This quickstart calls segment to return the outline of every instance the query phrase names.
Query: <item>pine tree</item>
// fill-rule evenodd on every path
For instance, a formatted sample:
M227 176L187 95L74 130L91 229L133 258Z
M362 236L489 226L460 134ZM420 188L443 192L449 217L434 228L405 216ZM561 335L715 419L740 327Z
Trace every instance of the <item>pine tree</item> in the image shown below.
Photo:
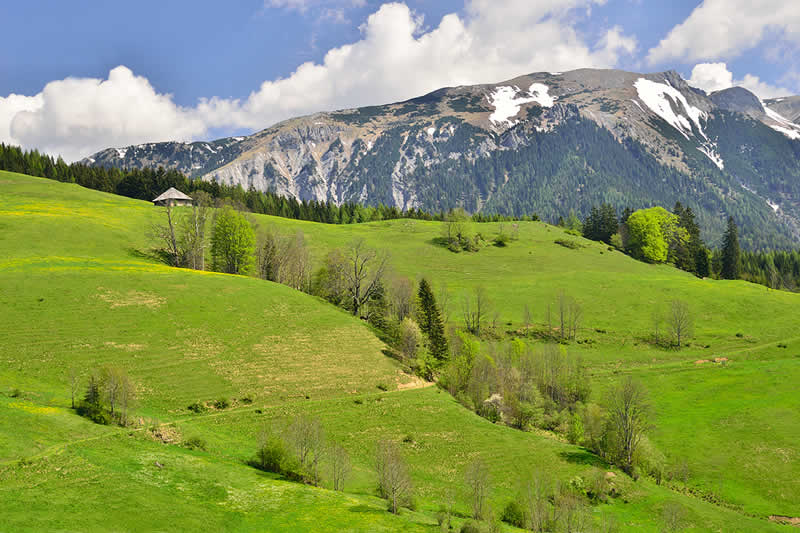
M446 359L449 351L446 338L444 332L444 326L433 292L429 283L425 278L421 279L418 291L420 320L419 325L421 330L428 338L430 353L439 361Z
M708 250L704 247L698 247L695 252L695 275L700 278L704 278L710 276L710 267L711 267L708 254Z
M722 257L722 262L721 277L724 279L738 279L740 268L740 249L739 245L737 227L732 217L729 217L727 229L723 238Z

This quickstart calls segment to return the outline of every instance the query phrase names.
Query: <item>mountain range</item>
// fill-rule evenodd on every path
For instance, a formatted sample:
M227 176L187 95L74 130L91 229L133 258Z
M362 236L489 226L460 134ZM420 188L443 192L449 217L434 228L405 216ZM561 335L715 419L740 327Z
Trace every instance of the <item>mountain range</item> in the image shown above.
M517 215L536 213L545 220L555 220L573 210L581 217L594 205L606 201L619 208L682 203L695 209L706 239L713 245L719 242L728 214L740 225L743 244L750 248L786 248L800 244L800 96L762 100L744 88L734 87L709 94L688 84L676 71L644 74L614 70L583 69L567 72L535 73L494 84L444 88L404 102L321 113L290 119L248 136L226 138L207 142L164 142L105 149L83 160L85 164L125 168L175 168L192 178L231 184L308 200L390 205L436 211L462 206L468 211Z

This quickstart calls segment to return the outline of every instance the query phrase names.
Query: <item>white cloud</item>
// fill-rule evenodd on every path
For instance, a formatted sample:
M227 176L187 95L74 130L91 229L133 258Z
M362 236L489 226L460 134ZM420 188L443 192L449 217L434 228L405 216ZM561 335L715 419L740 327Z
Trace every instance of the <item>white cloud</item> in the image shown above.
M794 91L786 88L774 86L765 82L761 81L759 77L751 74L747 74L740 80L735 80L733 85L743 87L751 91L763 100L764 99L773 98L781 96L788 96L794 94Z
M526 73L544 70L567 70L584 67L610 67L615 65L620 55L631 53L636 47L636 39L624 35L620 28L611 28L597 44L587 44L568 22L572 9L590 6L593 0L535 2L512 0L500 4L487 0L473 0L468 3L466 17L451 14L444 16L438 27L423 32L423 21L403 3L384 4L362 27L363 37L360 41L330 50L321 64L306 62L287 78L265 82L243 102L213 98L200 101L199 110L215 127L232 125L258 128L291 116L316 111L384 103L417 96L444 86L499 81Z
M12 100L0 101L0 134L8 130L7 141L31 148L35 147L52 154L61 154L65 159L74 160L105 147L166 140L187 140L206 132L206 126L193 110L182 108L174 104L170 95L157 94L145 77L135 76L127 67L119 66L110 71L107 80L69 78L48 83L40 94L20 102L20 97L11 96Z
M688 81L689 85L702 89L709 93L735 86L743 87L749 90L762 99L770 98L792 94L792 90L774 86L760 80L758 76L747 74L741 79L735 80L732 73L724 62L716 63L702 63L695 66Z
M263 128L289 117L320 111L385 103L415 97L444 86L494 82L536 71L562 71L584 67L613 68L620 56L634 52L637 42L617 27L609 28L597 42L589 43L573 28L574 16L604 0L506 0L468 0L464 15L447 14L434 29L427 29L422 18L402 3L385 3L363 23L361 40L328 51L321 63L303 63L289 77L266 81L245 99L202 98L194 109L176 106L169 95L158 94L144 77L136 76L124 66L112 70L108 79L70 79L52 82L33 100L25 100L26 112L18 100L0 99L0 135L26 147L37 147L73 160L105 147L166 140L185 140L202 136L211 128ZM300 10L315 0L273 0L276 4Z
M693 68L690 79L688 81L690 86L702 89L708 93L717 91L728 88L733 86L733 76L732 72L728 70L726 63L722 62L716 63L704 63L698 64Z
M673 28L659 44L648 52L647 61L652 65L674 60L700 61L735 57L743 52L756 46L767 36L778 36L790 42L800 42L800 3L795 0L706 0L695 9L686 20Z
M0 97L0 142L13 144L19 142L11 135L11 126L12 122L17 115L24 111L34 111L41 108L43 104L43 98L41 93L32 97L14 94L13 93L6 97Z

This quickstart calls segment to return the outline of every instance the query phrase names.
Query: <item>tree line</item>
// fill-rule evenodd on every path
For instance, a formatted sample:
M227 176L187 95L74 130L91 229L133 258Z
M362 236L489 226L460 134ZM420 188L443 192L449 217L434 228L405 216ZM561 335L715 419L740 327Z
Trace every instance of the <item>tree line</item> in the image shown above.
M777 286L792 285L796 277L792 257L800 257L800 253L793 256L788 252L749 252L743 257L738 238L738 228L732 216L728 218L721 248L713 251L708 248L700 236L700 229L693 209L677 202L671 212L659 206L636 210L625 208L618 217L616 207L606 203L592 207L586 219L582 223L572 212L566 221L560 219L560 225L589 239L603 242L640 260L651 263L667 263L702 278L711 277L718 279L745 279L762 283L769 278ZM769 258L779 257L780 271L773 263L770 269Z
M380 203L369 205L347 202L338 205L332 201L298 200L293 197L285 197L269 191L263 192L251 188L246 190L240 185L229 185L199 180L191 180L179 171L160 167L156 169L122 169L110 167L89 166L79 162L68 164L60 157L54 158L35 150L25 151L18 147L0 143L0 169L68 183L74 183L84 187L136 199L150 201L172 186L194 197L203 193L213 200L213 205L219 206L227 203L236 206L237 210L292 219L331 224L348 224L397 219L444 220L446 212L433 213L414 208L404 210ZM491 222L527 219L538 219L535 215L517 218L494 214L476 214L471 217L477 222Z

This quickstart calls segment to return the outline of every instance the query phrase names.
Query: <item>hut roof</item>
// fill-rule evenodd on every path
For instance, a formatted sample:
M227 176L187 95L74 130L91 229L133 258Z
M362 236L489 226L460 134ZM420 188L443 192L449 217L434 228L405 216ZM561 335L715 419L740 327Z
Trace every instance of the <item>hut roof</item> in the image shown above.
M192 198L171 186L170 188L152 201L155 202L170 200L185 200L192 201Z

